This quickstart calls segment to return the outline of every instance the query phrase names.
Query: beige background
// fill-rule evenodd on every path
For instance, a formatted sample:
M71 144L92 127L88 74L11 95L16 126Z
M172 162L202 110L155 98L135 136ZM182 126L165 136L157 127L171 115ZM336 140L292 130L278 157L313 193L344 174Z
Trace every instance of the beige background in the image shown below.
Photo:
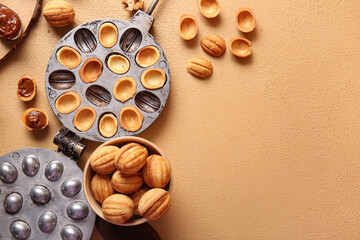
M164 111L156 122L140 136L152 141L164 150L172 164L174 176L173 204L168 214L160 220L151 223L163 239L360 239L360 113L359 109L360 97L360 2L354 0L254 1L220 0L222 7L221 15L215 20L208 20L201 16L194 0L161 0L154 14L156 20L152 32L164 49L171 66L172 81L170 97ZM57 29L50 27L42 17L14 56L0 67L1 92L0 97L0 155L24 147L42 147L56 150L51 141L61 125L49 107L44 88L44 77L48 59L54 46L65 33L76 25L98 18L109 17L129 19L131 14L126 13L119 0L70 0L76 11L76 22L72 27ZM199 46L200 39L210 33L218 34L228 42L233 36L245 36L253 42L253 56L242 60L235 58L228 50L223 57L215 58L206 55ZM29 132L22 123L20 117L27 107L37 107L45 110L50 116L50 125L45 131ZM39 89L37 99L30 103L19 102L16 95L16 81L24 73L32 74L37 80ZM212 61L214 68L213 76L205 80L197 79L186 73L186 64L189 59L200 55ZM254 33L244 35L239 32L235 24L235 11L242 6L249 6L255 11L258 25ZM199 22L199 35L194 41L188 42L181 40L178 34L178 20L183 13L194 14ZM82 167L89 155L98 144L86 141L88 148L81 161Z

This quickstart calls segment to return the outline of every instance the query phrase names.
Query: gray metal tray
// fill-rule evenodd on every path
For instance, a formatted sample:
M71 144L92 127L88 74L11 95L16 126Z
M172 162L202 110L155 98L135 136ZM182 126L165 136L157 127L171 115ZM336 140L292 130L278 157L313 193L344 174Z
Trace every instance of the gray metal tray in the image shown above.
M48 100L53 111L62 124L81 137L94 141L103 142L121 136L130 136L139 134L147 128L155 121L162 111L167 101L170 89L170 74L169 65L163 50L151 34L148 32L154 19L149 15L139 10L134 16L130 22L118 19L107 18L91 21L83 24L75 28L65 35L54 48L49 60L45 76L45 84ZM98 130L99 119L105 113L113 113L118 119L121 108L127 105L132 105L138 108L144 116L144 120L140 129L135 132L129 132L122 128L118 125L118 131L112 138L106 138L101 135ZM78 92L82 98L82 102L78 109L85 106L92 106L96 111L97 115L96 120L92 127L86 132L78 131L73 125L73 121L76 111L68 114L60 114L55 107L56 99L62 94L71 90ZM116 80L124 76L129 76L135 79L137 86L137 94L142 91L147 91L156 95L160 101L160 107L155 113L149 113L142 110L136 105L135 100L136 94L134 97L123 103L115 99L112 93ZM84 83L79 76L79 70L82 66L85 60L91 57L95 57L99 59L103 62L103 71L98 80L92 83ZM163 87L155 90L151 90L144 88L140 81L141 73L150 68L160 68L166 73L166 81ZM76 69L68 69L59 63L56 58L56 52L63 46L69 46L77 50L80 54L82 58L82 62ZM49 82L49 75L57 70L70 70L75 76L76 80L74 85L70 88L66 90L61 90L53 88ZM137 52L145 46L154 46L159 49L161 57L156 64L148 68L143 68L137 65L135 59ZM116 25L118 32L118 40L114 47L110 48L106 48L101 45L98 39L98 32L100 25L106 22L110 22ZM106 107L99 107L91 103L86 97L86 90L92 85L99 85L106 88L111 95L111 101ZM111 53L119 53L125 56L130 62L130 70L123 75L115 74L106 67L105 58ZM90 53L85 53L81 51L75 42L74 36L77 31L84 28L90 30L95 36L97 45L95 50ZM120 46L120 40L125 31L132 28L138 29L142 35L142 41L136 51L132 52L124 52Z

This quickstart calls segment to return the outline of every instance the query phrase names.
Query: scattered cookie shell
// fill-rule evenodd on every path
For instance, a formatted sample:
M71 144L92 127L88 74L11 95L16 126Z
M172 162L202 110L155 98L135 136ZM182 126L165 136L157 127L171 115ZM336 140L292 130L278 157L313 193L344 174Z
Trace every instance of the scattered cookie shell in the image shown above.
M77 51L73 48L66 46L64 46L57 51L56 56L57 59L59 63L66 67L70 69L73 69L77 67L81 64L82 59L81 56L78 51Z
M80 69L79 72L80 77L84 83L91 83L96 81L100 76L102 72L103 68L103 64L102 63L98 58L92 57L87 59L86 59L83 65Z
M179 26L179 32L181 37L185 40L190 40L196 37L198 30L198 25L197 21L194 16L186 14L185 14L181 16Z
M198 0L198 5L200 9L200 11L203 16L207 18L214 18L218 16L221 10L221 7L218 1L219 0Z
M101 118L99 122L99 130L100 134L104 137L109 138L115 135L117 131L118 126L118 122L115 116L111 113L105 113Z
M253 31L256 26L256 21L254 12L249 8L245 7L243 7L238 10L236 14L236 23L239 30L246 33Z
M129 77L124 77L122 78L117 80L117 81L113 89L113 94L115 98L116 99L122 102L124 102L130 99L135 95L136 91L136 82L133 78Z
M39 109L33 108L29 108L31 109L27 109L22 116L22 120L26 127L30 130L41 130L47 127L48 123L48 118L47 114L43 111Z
M81 101L81 97L78 92L73 91L69 91L64 93L58 97L55 103L55 107L59 113L66 114L70 113L76 110L80 105L82 100Z
M143 48L137 53L136 58L136 62L140 67L147 68L155 64L160 58L160 52L156 47L152 46L148 46Z
M26 74L22 76L21 77L18 82L17 93L18 96L21 101L30 101L35 97L37 88L37 85L34 78L31 76L27 74Z
M216 57L220 56L224 54L226 50L226 43L224 39L222 37L215 35L209 34L211 35L208 35L201 40L201 46L204 51L208 54Z
M140 129L141 128L144 117L142 113L135 107L132 105L127 105L129 106L125 106L120 110L119 117L120 126L125 130L134 132Z
M113 47L116 43L118 39L118 32L117 27L113 24L108 22L101 25L99 29L99 40L102 46L106 47L104 48L109 48Z
M240 38L238 37L236 38L232 38L230 41L229 47L232 54L236 55L235 56L243 58L246 57L250 56L252 51L252 45L250 41L244 38Z
M166 76L165 72L161 69L153 68L155 69L149 69L143 72L141 76L141 82L144 87L148 89L157 89L163 87L166 81Z
M73 120L73 124L76 129L83 132L88 131L93 125L96 119L96 112L94 108L87 106L86 106L79 109L78 110L75 115Z
M187 71L194 76L201 78L205 78L210 76L211 75L213 71L213 67L210 61L204 58L200 57L194 57L196 58L192 58L188 63L187 67Z
M127 58L119 54L114 54L110 56L109 56L107 60L107 65L109 69L113 72L117 74L124 74L129 70L130 66L130 64Z

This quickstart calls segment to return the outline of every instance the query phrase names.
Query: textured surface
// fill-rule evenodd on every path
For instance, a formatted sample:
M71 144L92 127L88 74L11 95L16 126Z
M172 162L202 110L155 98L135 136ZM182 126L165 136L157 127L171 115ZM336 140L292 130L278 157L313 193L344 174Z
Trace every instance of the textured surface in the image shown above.
M158 120L139 136L152 141L162 148L172 164L174 179L172 196L173 204L168 214L161 219L150 223L163 239L360 239L360 137L360 115L359 111L360 93L360 36L360 2L353 0L286 1L282 0L265 1L255 0L249 1L221 0L222 11L216 20L208 20L201 16L194 0L174 1L161 0L154 12L155 22L152 32L163 48L170 63L172 78L171 90L167 104ZM53 48L61 37L72 28L54 29L41 17L28 37L10 60L0 66L1 95L0 138L1 142L0 155L19 148L39 146L54 149L52 139L61 124L52 113L46 98L44 87L44 79L47 62ZM254 10L257 20L255 32L245 35L253 44L253 56L240 61L227 51L221 58L213 58L204 54L199 44L201 38L211 33L220 35L228 42L231 37L242 36L235 24L235 15L237 8L247 5ZM129 19L129 15L118 0L98 1L94 0L80 1L72 0L76 14L74 26L90 20L103 17ZM50 123L46 130L38 132L29 132L22 123L20 117L26 107L38 107L49 113ZM37 79L39 90L36 99L30 103L22 103L16 97L16 81L24 73L32 74ZM197 79L186 73L186 64L189 58L201 56L211 60L214 66L214 73L208 80ZM199 22L199 35L193 42L184 42L178 34L178 18L185 13L194 14ZM85 160L98 144L85 141L88 146L80 164L84 165Z

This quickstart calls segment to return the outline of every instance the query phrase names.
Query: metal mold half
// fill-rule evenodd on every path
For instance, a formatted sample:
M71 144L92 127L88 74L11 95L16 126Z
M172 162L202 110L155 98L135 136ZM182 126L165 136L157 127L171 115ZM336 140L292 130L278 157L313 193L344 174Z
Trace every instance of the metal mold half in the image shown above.
M82 190L78 192L79 184L76 179L82 179L82 172L75 162L66 157L62 154L48 149L38 148L27 148L14 151L0 157L0 164L5 163L11 164L17 172L17 179L12 183L7 183L0 180L0 203L3 207L0 211L0 239L61 239L62 235L67 237L82 236L82 239L89 239L93 230L96 214L89 208ZM23 159L29 159L29 156L35 156L39 161L39 169L36 175L29 177L22 170ZM72 193L70 198L65 196L61 191L62 184L67 185L68 193ZM40 191L34 191L34 195L29 192L36 187L40 187ZM52 198L47 202L48 198L42 198L50 192ZM38 203L36 203L32 200L31 195ZM67 180L75 180L74 184ZM31 163L38 161L25 161Z
M96 20L85 23L75 28L65 35L55 47L50 57L46 71L45 84L48 101L53 111L65 127L83 138L95 141L102 142L121 136L132 136L137 135L149 127L158 117L161 113L167 101L170 89L170 73L168 61L163 50L159 44L148 31L152 23L152 18L142 11L138 11L130 22L118 19L113 19L109 18ZM79 109L85 106L90 106L94 108L97 113L95 123L88 131L82 132L76 129L73 124L73 121L76 111L68 114L60 114L55 107L55 102L58 96L69 90L77 91L83 99ZM124 107L130 105L137 106L144 116L144 120L140 129L134 132L127 131L118 124L116 134L108 138L101 135L99 131L99 122L101 116L105 113L113 113L118 119L120 110ZM138 95L138 101L135 100L135 95L130 99L123 103L115 99L112 93L117 80L125 76L132 77L136 82L136 92L139 93L145 91L150 93L147 98L151 97L151 101L146 100L146 104L140 101L145 99L141 97L145 94ZM95 57L101 60L104 66L102 74L96 82L92 83L85 83L80 79L79 70L85 60L91 57ZM66 68L59 63L56 59L56 51L64 46L69 46L77 50L82 58L82 63L77 68L71 69ZM141 75L146 69L156 68L161 69L165 72L166 80L164 86L158 89L147 89L140 83ZM98 39L99 27L106 22L114 23L118 30L118 37L117 42L112 48L106 48L101 45ZM138 51L148 46L154 46L160 51L160 58L155 64L148 68L143 68L137 65L135 58ZM126 74L119 75L109 70L106 66L106 58L112 53L118 53L126 57L130 63L130 67ZM106 93L106 101L95 101L95 99L86 95L88 88L93 89L96 85L105 89L111 96L111 101ZM96 48L91 48L92 52L82 52L89 44L85 43L77 44L74 40L74 36L81 28L81 41L87 41L83 39L85 31L89 36L95 36L96 44L93 38L86 42L91 42L91 46L96 45ZM57 78L54 79L52 74L59 70L64 70L68 71L63 77L65 85L62 87L55 85ZM72 79L72 75L68 73L69 71L75 76L75 80ZM48 77L52 75L52 79Z

